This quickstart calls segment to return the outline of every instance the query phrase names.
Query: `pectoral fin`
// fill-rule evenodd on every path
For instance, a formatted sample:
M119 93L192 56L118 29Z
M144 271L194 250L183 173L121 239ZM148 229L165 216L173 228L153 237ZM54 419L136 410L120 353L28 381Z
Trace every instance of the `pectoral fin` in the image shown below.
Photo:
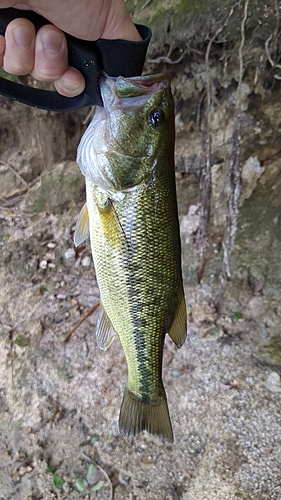
M100 309L99 316L97 324L96 335L97 343L99 348L104 351L108 349L114 339L116 335L116 333L113 328L111 323L102 305L101 304Z
M85 203L79 215L76 225L74 236L74 244L76 247L83 243L89 236L89 217L88 213L87 204Z
M184 343L186 338L187 330L187 313L185 299L183 290L182 290L179 301L177 310L176 311L173 322L168 332L170 337L179 349Z

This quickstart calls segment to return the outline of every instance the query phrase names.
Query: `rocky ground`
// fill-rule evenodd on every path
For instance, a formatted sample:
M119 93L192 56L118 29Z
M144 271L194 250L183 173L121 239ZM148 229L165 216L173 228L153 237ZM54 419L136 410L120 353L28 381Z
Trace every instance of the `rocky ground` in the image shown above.
M233 499L276 500L281 497L280 480L280 411L281 395L280 298L267 296L248 285L246 290L242 283L226 298L219 316L211 305L211 287L205 283L195 287L185 286L190 316L187 342L178 352L167 339L164 356L164 377L175 435L175 444L169 445L145 433L133 439L125 439L118 434L117 421L126 375L123 351L117 339L105 354L98 352L94 337L95 313L83 322L65 342L64 337L84 314L99 300L98 292L88 244L73 252L72 236L79 206L72 206L61 214L38 213L35 218L21 207L1 208L1 236L2 240L0 309L1 325L0 427L1 441L0 497L4 500L101 498L130 499ZM183 187L179 181L179 199Z

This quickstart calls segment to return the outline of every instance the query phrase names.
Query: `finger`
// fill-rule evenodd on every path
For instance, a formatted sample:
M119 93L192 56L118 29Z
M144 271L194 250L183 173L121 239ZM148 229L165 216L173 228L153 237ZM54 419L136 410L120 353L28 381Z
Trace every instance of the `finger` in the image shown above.
M52 25L48 25L41 28L37 33L35 49L35 62L32 74L33 77L41 81L53 81L57 91L64 96L71 97L78 95L85 89L85 82L81 73L74 68L68 68L68 51L66 39L64 35L59 29Z
M31 10L30 7L24 4L20 3L19 3L15 5L14 4L14 8L20 9L23 10ZM11 4L11 2L9 2L10 4ZM12 5L10 5L8 5L10 6Z
M32 72L34 61L35 35L35 29L32 23L25 19L19 18L12 21L7 27L5 35L6 43L5 53L3 59L3 67L6 72L18 75L23 75Z
M3 60L5 49L5 40L4 36L0 36L0 67L3 66Z
M32 75L35 78L41 81L54 81L62 77L62 75L68 70L68 52L66 39L63 33L56 27L52 25L46 25L39 29L36 37L35 50L35 60Z
M17 7L17 5L23 5L21 4L17 4L17 1L15 0L1 0L0 5L1 9L4 8L13 7Z
M73 97L78 95L84 91L85 85L85 81L82 75L79 71L74 68L70 67L64 74L61 78L54 82L54 86L59 93L67 97Z

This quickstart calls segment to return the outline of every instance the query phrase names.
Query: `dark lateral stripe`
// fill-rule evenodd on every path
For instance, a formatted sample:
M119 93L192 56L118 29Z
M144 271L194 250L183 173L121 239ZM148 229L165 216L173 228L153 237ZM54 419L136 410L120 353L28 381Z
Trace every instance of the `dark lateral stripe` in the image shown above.
M151 374L148 365L148 351L147 340L144 333L144 329L147 325L140 316L142 311L141 294L138 290L142 285L141 281L139 277L141 270L140 266L133 261L134 257L132 254L129 264L130 271L127 275L128 294L130 301L130 310L132 319L133 327L132 335L134 340L134 344L136 353L136 360L137 370L139 377L139 387L136 388L137 391L145 396L149 397L150 391L150 386Z
M136 357L135 361L137 370L139 385L134 389L143 396L143 401L150 401L155 392L155 388L158 384L159 374L162 370L162 356L161 339L158 340L155 332L153 332L153 325L147 324L149 318L142 317L143 307L148 311L149 305L143 303L144 298L142 292L146 285L143 281L142 274L147 272L136 260L136 254L132 253L127 262L127 269L123 271L126 273L126 280L129 300L130 314L133 328L131 333L134 345ZM154 346L154 348L151 348L150 342L154 342L157 344L157 339L160 344ZM149 297L148 300L151 301L151 307L153 307L153 297ZM140 251L138 258L143 262L142 256ZM154 352L153 359L151 357L153 350ZM148 334L151 330L151 334L150 338Z

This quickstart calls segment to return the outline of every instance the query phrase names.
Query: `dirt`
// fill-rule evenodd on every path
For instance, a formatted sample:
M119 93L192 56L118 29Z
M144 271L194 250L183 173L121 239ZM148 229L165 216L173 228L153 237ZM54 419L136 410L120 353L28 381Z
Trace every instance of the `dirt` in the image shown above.
M281 308L279 299L268 299L257 292L248 294L248 304L236 311L229 298L220 316L211 308L207 286L186 287L187 302L191 313L186 343L178 352L167 339L164 355L164 383L167 390L176 443L169 445L145 433L132 439L119 436L117 422L126 375L126 365L120 343L117 339L104 355L99 352L95 342L96 312L89 318L64 342L64 336L99 299L94 270L87 258L91 256L88 243L77 252L70 262L65 260L67 249L73 248L72 237L79 206L74 206L60 214L39 213L35 216L24 211L24 205L8 208L1 208L1 237L2 241L0 309L1 325L1 405L1 443L0 496L3 500L103 498L168 499L279 499L281 495L280 484L280 379L280 358L271 356L278 351L278 344L270 346L270 339L279 334ZM94 481L105 481L96 493L85 481L91 463L98 467ZM266 382L273 372L278 376L272 385ZM56 477L62 478L62 488L55 486ZM205 333L213 325L217 330ZM78 492L77 485L85 489Z

